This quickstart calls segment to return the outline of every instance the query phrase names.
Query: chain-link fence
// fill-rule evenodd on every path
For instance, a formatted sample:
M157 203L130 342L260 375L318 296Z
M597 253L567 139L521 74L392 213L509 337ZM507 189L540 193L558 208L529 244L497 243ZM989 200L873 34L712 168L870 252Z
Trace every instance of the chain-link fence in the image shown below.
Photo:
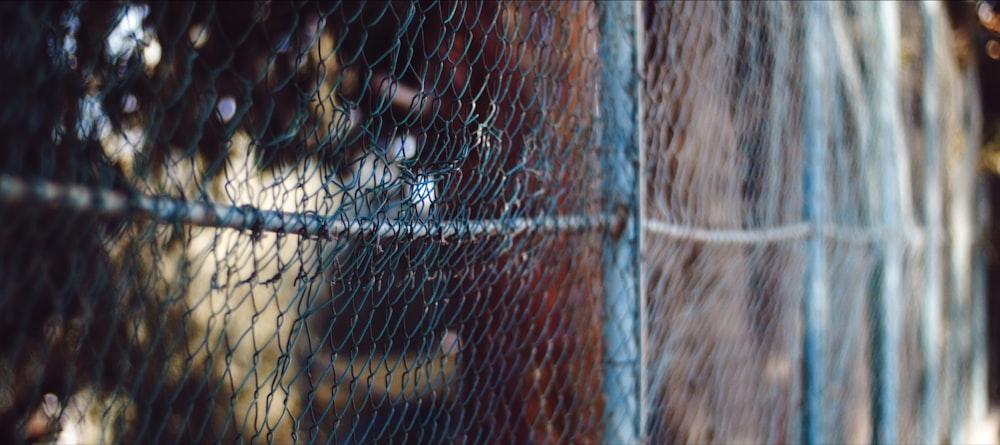
M647 12L645 133L648 273L652 442L679 441L701 442L932 443L957 439L974 400L984 401L982 354L974 354L972 341L982 339L983 321L973 317L982 303L973 292L972 238L976 232L972 210L979 117L974 71L957 67L947 17L938 3L791 3L727 4L706 2L658 4Z
M975 257L974 164L979 122L971 65L958 65L946 16L938 3L320 2L99 3L70 1L0 4L0 136L0 332L0 436L5 442L162 443L248 442L389 443L576 443L933 441L961 439L964 421L983 412L985 378Z

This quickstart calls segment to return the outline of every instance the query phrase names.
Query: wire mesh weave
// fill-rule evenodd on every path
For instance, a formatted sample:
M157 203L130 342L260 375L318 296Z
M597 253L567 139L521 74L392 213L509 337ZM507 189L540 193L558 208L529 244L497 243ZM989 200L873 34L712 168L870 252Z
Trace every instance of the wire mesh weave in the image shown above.
M582 5L224 2L125 5L75 2L5 5L5 54L13 69L3 75L9 90L3 117L5 151L4 266L6 330L21 337L6 345L4 371L13 393L3 403L8 425L16 425L49 392L95 424L80 440L106 442L307 441L427 443L461 436L470 441L572 441L598 437L601 393L577 389L600 387L600 293L598 244L605 224L598 214L596 153L576 149L592 139L594 107L594 72L592 6ZM26 438L23 425L9 436Z
M970 210L978 121L975 83L956 65L946 19L937 3L754 3L678 2L650 4L644 19L648 37L645 72L646 230L648 277L651 442L783 443L941 442L958 437L972 399L973 333L983 327L972 317L970 244L975 228Z
M58 440L92 443L316 442L321 443L579 443L927 441L961 437L958 426L974 404L973 307L973 159L979 125L969 67L956 65L945 20L937 3L901 4L486 2L104 2L0 3L0 136L0 335L0 441L14 443Z

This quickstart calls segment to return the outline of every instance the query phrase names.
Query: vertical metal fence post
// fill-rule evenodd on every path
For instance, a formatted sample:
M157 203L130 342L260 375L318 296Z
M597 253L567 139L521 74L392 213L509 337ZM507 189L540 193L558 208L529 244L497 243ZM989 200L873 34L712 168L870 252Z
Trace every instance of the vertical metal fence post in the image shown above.
M899 443L899 365L902 336L902 314L904 307L902 280L903 273L904 245L909 239L907 232L913 227L904 197L909 197L908 161L903 146L903 130L899 117L902 113L900 101L900 40L901 36L899 3L881 2L874 6L879 39L876 51L882 70L875 79L874 115L877 123L875 141L881 163L874 168L881 169L881 225L885 230L881 240L884 247L882 263L881 286L876 297L876 314L875 348L879 357L875 372L876 382L875 418L876 443Z
M940 397L941 355L942 347L941 326L943 287L942 274L943 204L943 170L940 159L940 111L938 64L938 37L933 31L937 29L935 21L942 12L939 3L924 0L920 4L924 32L923 115L925 154L923 223L926 229L924 253L925 277L921 308L920 329L924 355L923 359L925 368L920 418L921 430L920 440L928 444L941 440L941 426L939 418L942 413Z
M827 42L827 26L830 5L823 2L810 2L805 5L804 15L805 51L804 76L805 92L803 114L803 145L805 150L804 193L804 218L812 224L813 232L807 243L807 262L803 302L804 334L803 357L803 381L804 399L802 415L802 443L826 443L824 424L824 395L826 363L825 344L827 340L828 298L827 256L824 236L827 198L825 169L827 152L829 148L828 122L829 118L825 95L832 81L825 57Z
M607 2L600 4L600 32L601 86L598 116L602 131L600 141L604 155L602 162L605 174L604 191L608 213L624 216L622 231L615 237L606 240L604 248L604 307L603 332L605 351L604 375L606 443L639 443L644 434L645 381L642 354L644 333L645 301L640 266L642 184L640 162L640 120L638 96L640 85L641 52L638 46L639 18L641 14L641 2Z

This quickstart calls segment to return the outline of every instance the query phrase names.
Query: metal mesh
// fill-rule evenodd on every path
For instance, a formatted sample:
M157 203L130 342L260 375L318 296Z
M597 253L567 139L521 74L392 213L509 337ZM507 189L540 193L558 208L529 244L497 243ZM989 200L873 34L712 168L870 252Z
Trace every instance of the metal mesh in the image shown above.
M648 278L651 442L783 443L941 442L959 437L971 398L969 382L974 326L970 288L972 219L970 209L978 120L970 71L960 71L953 56L946 16L936 3L752 3L679 2L650 4L644 18L649 35L645 55L646 239Z
M2 74L9 89L3 113L4 155L4 304L8 334L23 336L6 345L4 410L13 426L51 393L67 406L62 419L77 422L80 442L179 443L244 440L341 442L542 441L593 441L600 436L600 268L599 171L592 146L597 66L593 6L583 4L235 3L72 4L4 5L5 59L14 69ZM20 438L33 431L22 421Z
M970 66L957 66L939 4L481 2L100 2L0 3L0 136L0 335L0 441L82 443L579 443L936 441L961 438L962 422L975 415L981 353L972 348L978 294L973 293L973 158L979 124Z

